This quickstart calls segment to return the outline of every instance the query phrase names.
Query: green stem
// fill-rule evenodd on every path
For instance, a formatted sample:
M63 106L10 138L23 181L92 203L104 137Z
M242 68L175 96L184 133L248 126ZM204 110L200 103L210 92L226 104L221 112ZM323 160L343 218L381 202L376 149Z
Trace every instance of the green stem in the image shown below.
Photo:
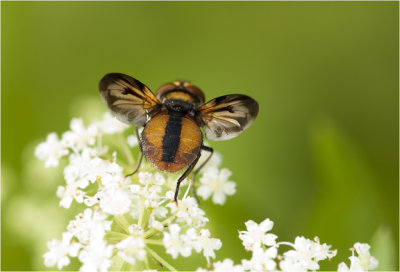
M119 216L114 216L116 223L127 233L129 233L129 229L128 231L130 225L126 218L125 219L124 215L117 215Z
M151 236L160 231L161 230L158 230L153 228L149 230L144 233L144 237L147 238L151 237ZM162 225L164 225L168 223L168 224L173 220L176 215L175 214L173 215L161 222Z
M123 233L111 231L110 231L106 233L105 238L109 240L107 241L113 241L122 240L128 237L128 235Z
M127 262L123 262L122 266L121 267L121 271L131 271L131 264Z
M144 237L147 238L151 237L153 235L158 232L160 231L154 228L153 228L149 230L144 233Z
M138 222L139 227L141 227L142 229L144 215L145 211L144 206L144 200L143 196L141 196L140 205L140 212Z
M152 216L153 208L149 207L145 212L144 219L143 229L147 229L149 226L149 221L151 214Z
M145 263L146 270L150 270L150 268L148 258L146 253L145 260L144 259Z
M160 240L145 239L145 241L144 239L145 243L150 244L163 246L164 245L162 241Z
M177 269L176 269L165 260L161 257L154 251L147 247L146 249L150 255L164 266L171 271L177 271Z

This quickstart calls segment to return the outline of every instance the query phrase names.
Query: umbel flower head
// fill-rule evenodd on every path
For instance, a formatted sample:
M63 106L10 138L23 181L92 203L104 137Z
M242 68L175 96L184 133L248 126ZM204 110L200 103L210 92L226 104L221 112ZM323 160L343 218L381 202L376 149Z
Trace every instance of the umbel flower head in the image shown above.
M70 264L71 258L75 258L81 263L80 271L91 271L159 269L163 267L173 271L178 270L164 258L160 256L155 248L162 248L171 260L197 254L203 255L208 268L217 271L270 271L280 269L287 271L319 270L319 261L330 259L336 255L336 250L331 250L329 245L320 243L317 237L312 241L303 237L297 237L294 243L279 242L277 235L270 233L274 224L269 218L258 224L250 219L245 224L247 229L239 232L244 248L252 253L251 258L242 260L238 265L232 260L214 261L217 252L222 246L221 240L213 237L207 226L209 220L194 198L189 195L191 185L190 180L183 182L183 195L179 199L179 206L173 201L177 175L158 172L146 162L141 167L141 172L131 176L126 176L138 162L132 154L132 149L139 151L136 135L126 135L127 126L114 119L110 114L106 113L102 119L85 126L81 119L76 118L71 121L70 128L60 137L55 133L50 133L45 142L39 144L35 151L36 157L44 162L45 167L58 167L62 164L65 183L58 187L56 194L60 199L59 205L68 210L74 203L82 210L68 224L64 233L60 234L61 240L53 239L47 243L48 251L43 256L45 266L61 269ZM226 201L226 197L236 193L235 183L230 181L231 171L220 167L222 159L217 152L214 156L199 174L198 193L204 200L211 198L213 203L223 205ZM376 268L377 260L369 254L369 245L357 243L353 246L359 257L350 256L351 265L340 264L339 271L356 271ZM110 139L109 135L120 141L111 141L113 148L106 144ZM291 250L280 253L282 246L289 246ZM207 271L199 267L196 271Z
M196 252L203 255L208 263L216 257L215 251L221 248L222 243L219 239L213 238L206 226L208 219L193 197L188 196L189 188L188 182L186 193L177 206L173 199L173 187L168 184L177 179L173 175L156 172L154 168L146 163L142 166L143 171L130 177L125 176L137 163L130 148L138 147L135 135L124 136L124 131L129 127L112 118L107 112L100 121L95 121L86 127L81 119L74 118L71 122L70 129L59 138L57 134L50 133L45 142L39 144L34 152L37 158L44 161L46 167L59 167L61 160L67 161L63 171L65 184L59 186L56 193L60 199L59 206L69 209L74 202L82 206L82 211L69 223L61 241L54 239L48 243L49 250L44 256L46 266L56 266L60 269L69 264L71 257L76 257L82 264L81 271L104 271L114 268L113 264L124 262L134 268L139 262L150 268L149 259L154 259L167 267L171 266L151 248L161 246L173 258L189 256ZM208 184L215 184L215 176L205 173L219 172L220 156L217 155L203 171L199 186L218 196L214 202L222 205L226 199L225 194L230 195L234 194L234 189L224 190L217 190L213 187L207 188ZM121 140L115 151L111 150L105 143L105 137L111 134ZM230 187L234 188L234 183L229 181ZM124 154L121 159L119 154Z

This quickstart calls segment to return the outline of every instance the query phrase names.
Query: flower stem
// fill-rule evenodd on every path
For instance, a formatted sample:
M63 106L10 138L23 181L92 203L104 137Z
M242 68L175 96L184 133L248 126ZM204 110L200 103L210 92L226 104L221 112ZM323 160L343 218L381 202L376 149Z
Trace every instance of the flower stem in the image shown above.
M144 260L145 264L146 270L150 270L149 261L148 260L148 256L146 255Z
M140 205L140 210L138 222L139 227L141 227L142 229L144 215L145 211L144 206L144 200L143 196L141 196Z
M177 271L177 269L176 269L161 257L154 251L147 247L146 248L146 249L150 255L164 266L171 271Z
M127 262L124 262L121 267L121 271L131 271L131 264Z
M144 237L147 238L151 237L153 235L158 232L159 232L159 230L154 228L153 228L149 230L144 233Z
M109 240L107 241L113 241L122 240L128 237L128 235L123 233L111 231L110 231L108 232L107 232L105 237L107 237L105 238Z
M144 233L144 237L147 238L151 237L151 236L160 231L160 230L153 228L149 230ZM168 224L174 219L175 215L175 214L173 215L161 222L162 225L164 225L168 223Z
M145 241L144 239L145 243L150 244L163 246L164 245L162 241L160 240L145 239Z
M127 233L129 233L129 225L130 225L126 218L122 215L117 215L119 216L114 216L116 223Z

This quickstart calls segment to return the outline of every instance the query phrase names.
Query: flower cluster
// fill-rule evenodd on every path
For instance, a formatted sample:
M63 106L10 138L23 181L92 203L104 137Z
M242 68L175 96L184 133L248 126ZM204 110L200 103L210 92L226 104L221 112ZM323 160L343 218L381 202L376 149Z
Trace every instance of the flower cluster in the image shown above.
M181 255L187 257L193 252L202 253L208 262L215 257L215 251L221 248L222 244L220 240L212 237L210 231L205 227L208 219L193 197L188 196L190 182L184 182L181 188L187 191L177 205L173 200L177 175L156 173L154 168L144 162L139 173L129 177L124 169L133 168L136 162L130 148L138 146L137 135L130 135L125 138L124 133L128 126L122 124L106 113L102 120L93 122L86 127L81 119L72 119L70 129L59 138L56 133L50 133L45 142L39 144L35 151L36 157L44 161L46 167L56 167L66 161L64 172L65 185L59 186L56 193L60 200L59 205L68 210L75 202L82 206L82 211L69 223L61 241L54 239L48 243L48 252L44 254L45 266L55 266L59 269L69 264L71 257L77 257L82 264L81 271L105 271L113 268L114 264L122 263L131 268L142 267L150 268L148 259L154 259L163 265L172 269L170 265L153 250L151 246L163 246L168 254L175 258ZM220 169L221 157L217 154L200 173L199 194L204 200L212 197L214 203L223 204L227 195L232 195L235 191L235 183L228 180L231 173L228 169ZM113 151L105 143L108 134L116 134L120 141ZM118 154L123 154L125 158L118 158Z
M331 250L331 245L321 244L318 237L311 240L301 236L296 237L294 243L286 242L277 242L278 237L274 234L268 232L273 228L273 223L270 219L266 219L259 224L251 220L245 223L247 230L239 232L239 236L245 249L252 252L252 257L249 259L243 259L240 264L235 265L233 260L227 259L213 263L213 269L210 271L232 271L236 272L249 271L274 271L278 270L285 271L314 271L320 269L319 262L323 260L330 259L336 256L338 250ZM354 249L352 249L353 254L350 258L351 262L350 268L344 263L339 264L338 272L349 271L368 271L377 267L378 262L374 257L370 255L368 244L355 243L354 247L359 257L354 256ZM288 245L291 249L280 254L278 250ZM203 272L208 271L199 267L198 272Z
M353 247L353 248L350 249L353 255L349 257L351 264L350 262L350 267L349 267L343 262L339 264L339 268L338 271L340 272L357 271L366 271L376 269L378 265L378 260L372 256L371 256L369 251L371 247L367 244L363 243L355 243ZM354 256L354 251L356 251L358 256Z
M138 147L137 135L128 135L125 131L129 127L115 120L110 114L106 113L101 120L93 122L86 127L81 119L72 119L70 129L59 137L56 133L50 133L45 142L39 144L35 151L36 157L44 161L45 167L56 167L63 164L65 184L59 186L56 193L60 199L59 206L68 209L75 204L82 210L67 226L61 240L54 239L48 242L48 251L43 255L45 266L61 269L70 263L70 258L77 258L81 264L80 271L137 270L160 268L162 266L170 270L176 270L168 261L161 257L153 247L160 247L174 259L180 256L187 257L194 253L202 254L206 260L208 269L215 271L271 271L280 269L284 271L297 271L318 270L320 261L333 258L337 251L331 249L330 245L320 243L317 237L313 240L302 237L296 237L294 243L278 241L277 235L268 232L273 229L273 222L267 219L259 224L251 220L245 223L247 229L238 233L244 248L252 254L250 259L243 259L240 263L235 265L233 260L213 261L216 257L215 251L222 247L222 241L212 237L210 231L206 227L209 220L194 198L189 195L191 183L189 179L181 185L183 193L178 205L173 201L177 175L156 172L154 168L145 161L136 175L126 175L138 162L132 154L132 147ZM228 169L221 168L221 156L217 152L200 172L197 191L198 195L205 200L211 198L214 204L222 205L226 202L226 197L235 193L235 183L229 180L231 173ZM338 271L365 271L376 268L378 261L369 254L369 245L356 243L352 252L350 268L344 263L339 264ZM279 254L280 249L288 247L290 249ZM111 139L115 140L108 145L104 144ZM199 267L196 271L208 271ZM201 157L199 164L206 158ZM354 250L359 255L354 257Z

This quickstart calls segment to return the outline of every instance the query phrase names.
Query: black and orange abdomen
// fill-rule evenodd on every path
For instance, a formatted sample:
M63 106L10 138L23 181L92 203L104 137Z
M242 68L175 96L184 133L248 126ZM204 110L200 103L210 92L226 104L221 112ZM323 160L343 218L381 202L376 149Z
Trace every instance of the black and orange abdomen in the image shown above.
M171 172L176 172L190 165L196 158L199 154L202 141L202 135L200 129L193 119L190 115L182 116L178 114L170 114L166 111L162 111L151 119L146 125L142 133L142 147L145 157L155 166L161 170Z

